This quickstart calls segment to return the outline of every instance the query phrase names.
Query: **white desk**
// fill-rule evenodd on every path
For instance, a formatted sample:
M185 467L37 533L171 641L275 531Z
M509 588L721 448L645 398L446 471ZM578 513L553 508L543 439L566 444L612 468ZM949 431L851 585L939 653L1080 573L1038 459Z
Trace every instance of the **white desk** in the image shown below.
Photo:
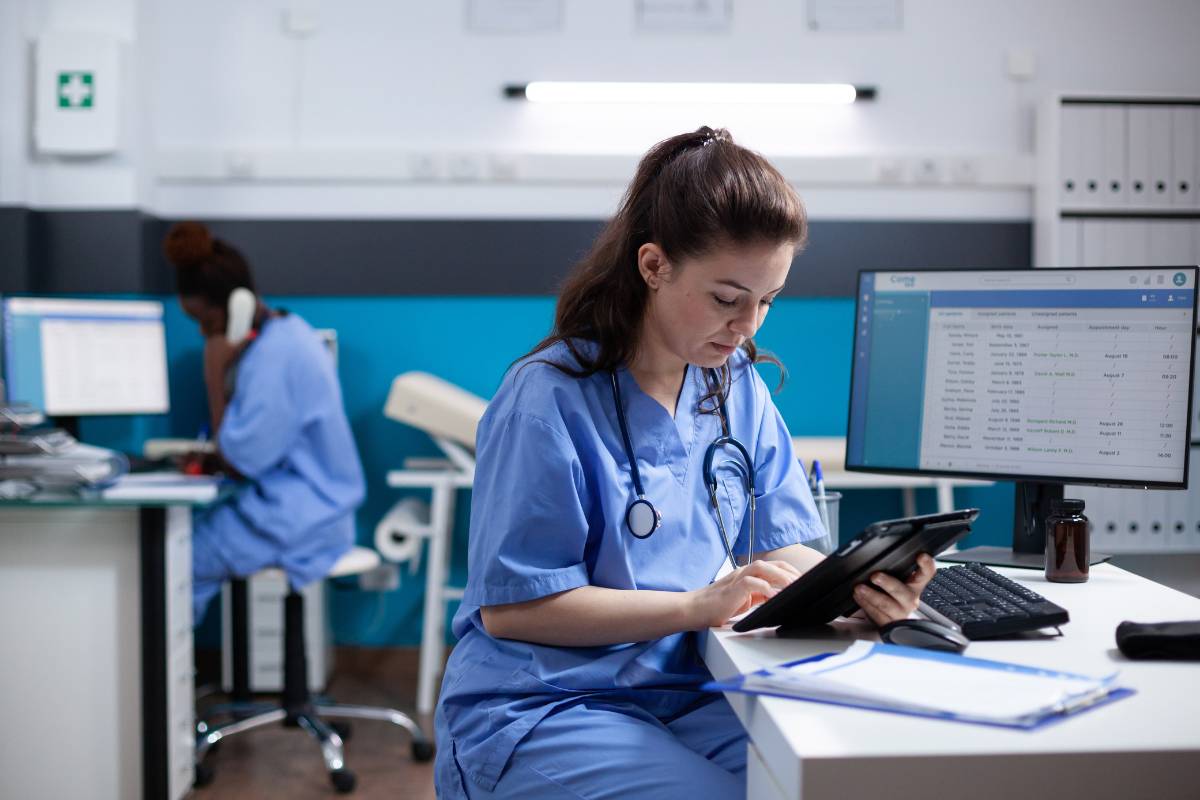
M998 569L1068 609L1072 617L1058 639L973 642L967 655L1092 674L1121 670L1121 685L1136 689L1136 695L1031 732L980 726L790 700L727 695L749 733L748 796L757 800L847 798L1011 800L1082 798L1089 800L1200 798L1200 664L1183 662L1137 662L1124 659L1115 648L1114 630L1121 620L1157 621L1200 618L1200 601L1107 564L1093 567L1090 582L1076 585L1047 583L1038 571ZM874 628L865 623L838 621L826 639L777 640L769 630L738 635L727 628L709 630L702 644L705 662L718 679L814 654L844 649L855 638L875 638Z
M191 790L195 738L192 637L191 508L202 501L110 501L67 497L0 503L0 721L0 798L181 798Z

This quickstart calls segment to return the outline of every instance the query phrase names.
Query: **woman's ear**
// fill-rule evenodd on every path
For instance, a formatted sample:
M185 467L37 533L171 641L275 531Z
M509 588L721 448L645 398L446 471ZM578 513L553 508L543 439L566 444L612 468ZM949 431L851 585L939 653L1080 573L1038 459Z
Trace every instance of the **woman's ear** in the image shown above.
M662 247L655 243L642 244L638 251L638 266L639 272L649 288L653 291L658 289L662 283L670 279L671 265Z

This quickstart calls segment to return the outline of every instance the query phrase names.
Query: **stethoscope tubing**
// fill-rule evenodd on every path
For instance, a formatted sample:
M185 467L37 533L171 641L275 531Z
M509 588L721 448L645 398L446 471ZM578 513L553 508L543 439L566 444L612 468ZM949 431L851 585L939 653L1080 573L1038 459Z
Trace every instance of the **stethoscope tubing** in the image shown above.
M732 548L717 495L718 484L713 464L717 453L727 447L734 449L743 464L728 460L742 476L747 495L750 518L748 562L753 559L755 540L755 519L756 503L753 460L745 446L730 434L730 427L723 394L718 392L717 397L723 435L708 445L703 462L703 476L717 520L720 535L731 565L735 570L738 566ZM634 452L622 400L617 372L613 369L610 373L613 398L623 445L637 499L630 503L625 514L625 526L636 539L648 539L661 525L662 515L646 496ZM710 378L714 386L720 386L714 370L710 370Z

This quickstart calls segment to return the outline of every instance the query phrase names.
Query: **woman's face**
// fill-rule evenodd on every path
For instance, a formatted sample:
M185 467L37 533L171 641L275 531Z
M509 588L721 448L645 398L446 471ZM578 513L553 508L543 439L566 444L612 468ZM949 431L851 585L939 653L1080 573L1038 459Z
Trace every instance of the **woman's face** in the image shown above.
M219 333L224 333L226 326L226 312L224 308L207 303L201 296L189 295L180 297L180 304L185 313L194 321L198 323L201 333L206 339Z
M662 344L673 355L687 363L706 368L720 367L743 342L752 337L763 323L771 304L785 283L795 253L792 242L719 246L705 255L671 262L657 244L644 245L639 252L639 266L651 289L645 317L646 333Z

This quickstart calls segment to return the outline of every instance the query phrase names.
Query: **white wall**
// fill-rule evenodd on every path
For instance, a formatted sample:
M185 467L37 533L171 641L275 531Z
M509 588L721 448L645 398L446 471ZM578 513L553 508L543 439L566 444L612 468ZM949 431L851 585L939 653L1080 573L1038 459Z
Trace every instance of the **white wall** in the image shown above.
M280 21L291 0L97 0L88 4L51 0L0 0L0 201L47 206L129 203L129 190L140 205L161 214L371 216L597 216L609 213L638 153L662 137L705 123L728 126L739 140L772 156L794 156L790 170L816 217L1029 217L1034 106L1050 92L1200 94L1200 2L1178 0L907 0L902 30L894 33L809 32L802 0L736 0L728 34L654 34L637 31L633 0L564 0L563 26L558 32L510 35L465 32L465 1L314 0L318 30L306 39L288 36ZM84 164L45 163L28 155L27 92L12 70L28 72L27 39L38 31L69 24L72 18L105 20L129 38L129 145L121 155ZM541 78L599 80L845 81L879 87L878 101L825 111L743 107L577 108L534 106L501 98L501 86ZM1007 74L1006 56L1013 49L1033 51L1037 70L1031 81L1016 81ZM916 185L911 169L922 156L936 157L945 185ZM954 184L948 174L954 158L972 159L983 168L982 180ZM513 156L518 180L489 181L495 156ZM432 156L437 180L413 180L413 157ZM880 181L880 169L900 166L902 178ZM616 160L596 161L594 154L618 154Z

